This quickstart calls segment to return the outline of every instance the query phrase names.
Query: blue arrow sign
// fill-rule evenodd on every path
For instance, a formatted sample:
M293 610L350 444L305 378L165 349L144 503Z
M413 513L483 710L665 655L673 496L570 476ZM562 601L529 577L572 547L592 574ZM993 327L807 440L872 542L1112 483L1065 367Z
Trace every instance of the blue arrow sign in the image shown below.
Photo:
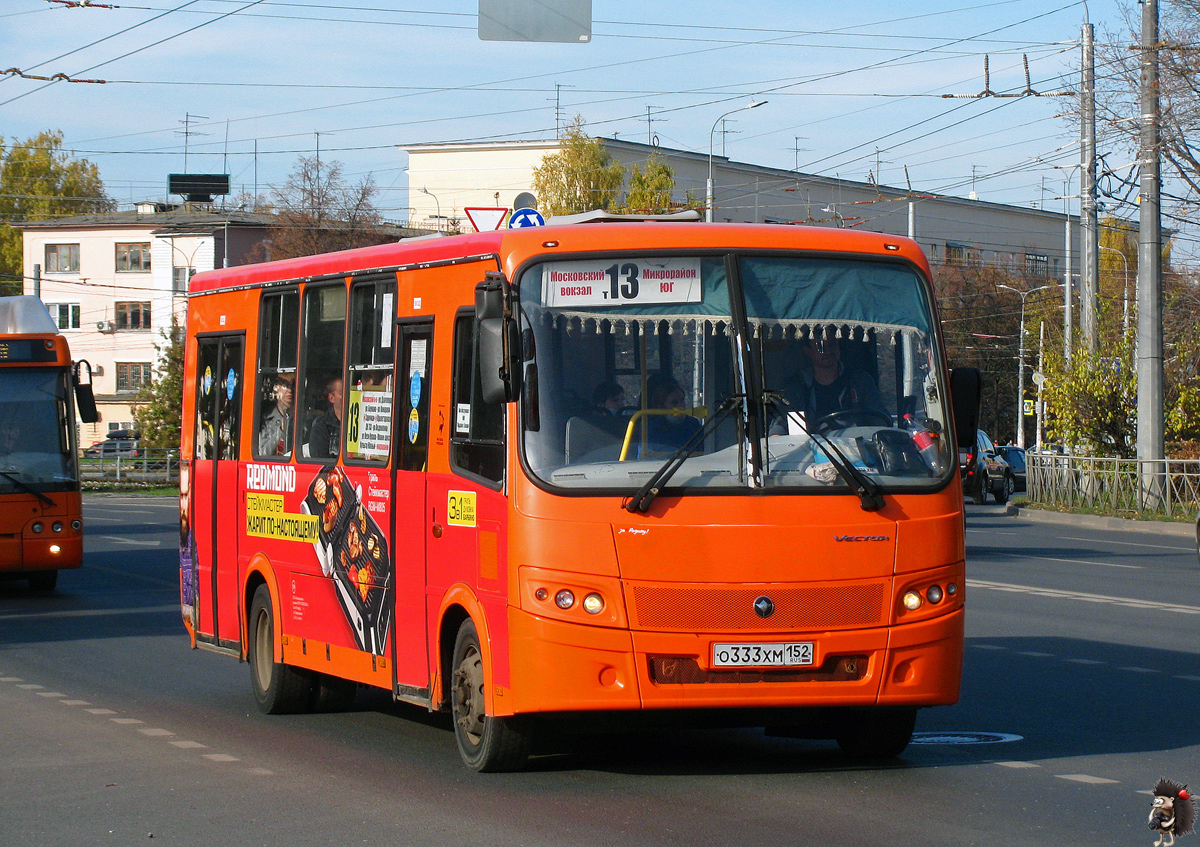
M513 212L509 219L509 228L518 228L540 226L545 226L545 219L537 210L529 208L522 208Z

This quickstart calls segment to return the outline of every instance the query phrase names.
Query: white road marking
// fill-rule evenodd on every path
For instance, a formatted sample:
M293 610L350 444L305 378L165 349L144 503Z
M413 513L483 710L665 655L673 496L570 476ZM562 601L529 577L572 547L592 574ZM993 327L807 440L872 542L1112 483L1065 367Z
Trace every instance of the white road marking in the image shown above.
M58 701L63 705L72 706L83 706L90 705L92 704L88 701L73 699L66 699Z
M1079 537L1059 536L1059 540L1073 540L1098 544L1118 546L1146 547L1152 549L1169 550L1179 552L1190 552L1195 548L1189 547L1179 547L1167 545L1132 542L1112 541L1100 541L1096 539L1092 539Z
M144 728L139 730L139 732L148 736L155 737L162 737L175 736L175 733L165 729L157 728Z
M1151 674L1161 672L1155 669L1133 666L1127 666L1125 667L1118 667L1118 670L1129 671L1129 672Z
M170 745L183 749L206 749L207 745L202 744L198 742L186 740L169 741Z
M967 579L967 588L986 589L1027 594L1058 599L1068 599L1087 602L1118 605L1124 607L1194 615L1200 614L1200 607L1165 603L1132 598L1095 594L981 580Z
M132 718L111 718L112 722L122 725L133 725L144 724L144 721Z
M1119 784L1119 781L1085 774L1057 774L1056 777L1061 779L1080 782L1088 784Z
M1200 682L1200 676L1192 675L1177 675L1173 678L1177 679L1189 681Z
M240 761L239 758L226 754L203 754L202 757L211 761L224 763L227 762L233 762Z
M1009 761L1007 762L996 762L995 764L1005 767L1016 769L1039 768L1042 766L1030 762L1016 761Z
M50 698L62 698L68 696L62 692L37 692L39 696Z
M5 615L0 615L0 621L10 620L31 619L75 618L164 612L181 610L178 603L174 604L148 607L70 610L49 612L34 612ZM11 681L7 679L0 679L0 681ZM97 571L103 568L92 568Z
M1069 662L1082 665L1102 665L1106 664L1104 661L1091 659L1077 658L1068 659Z
M104 708L94 708L90 709L86 709L87 712L94 715L112 715L117 713L113 710Z
M45 686L34 684L26 683L17 685L17 688L24 690L36 690L43 689Z
M101 536L99 537L115 543L139 546L145 546L158 547L162 545L161 540L155 540L145 541L120 537L108 536Z

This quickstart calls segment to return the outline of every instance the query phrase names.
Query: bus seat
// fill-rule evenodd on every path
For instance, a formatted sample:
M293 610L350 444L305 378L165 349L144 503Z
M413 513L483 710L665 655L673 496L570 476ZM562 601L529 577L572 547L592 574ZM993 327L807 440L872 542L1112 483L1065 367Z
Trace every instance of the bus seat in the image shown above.
M566 448L565 459L567 464L579 463L585 461L616 461L620 452L621 440L614 434L606 431L585 418L574 416L568 419L566 427Z

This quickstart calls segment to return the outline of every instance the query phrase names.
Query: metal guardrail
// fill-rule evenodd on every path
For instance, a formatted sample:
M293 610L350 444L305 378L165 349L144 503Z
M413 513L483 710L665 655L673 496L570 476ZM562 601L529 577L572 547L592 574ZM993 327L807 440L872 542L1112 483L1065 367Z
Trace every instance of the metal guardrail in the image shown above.
M1138 515L1151 514L1175 517L1195 517L1200 506L1200 459L1142 460L1054 453L1027 452L1027 496L1033 502L1068 507L1089 507Z
M164 483L176 483L179 479L179 463L177 450L143 448L138 447L136 456L126 455L88 456L86 450L80 451L80 478L85 481L102 481Z

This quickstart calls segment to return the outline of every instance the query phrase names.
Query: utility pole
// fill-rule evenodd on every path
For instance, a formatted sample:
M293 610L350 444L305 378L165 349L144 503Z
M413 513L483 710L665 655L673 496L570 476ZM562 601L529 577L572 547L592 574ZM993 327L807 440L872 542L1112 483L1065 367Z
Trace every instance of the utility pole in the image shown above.
M1082 266L1080 300L1081 327L1088 351L1095 354L1099 341L1098 227L1096 198L1097 169L1095 127L1094 31L1092 23L1083 23L1082 34L1081 147L1081 182Z
M1161 503L1165 455L1164 432L1160 185L1158 66L1159 17L1157 0L1142 0L1140 100L1142 118L1140 152L1139 253L1137 272L1137 370L1138 383L1136 452L1138 461L1140 490L1143 506L1157 507Z

